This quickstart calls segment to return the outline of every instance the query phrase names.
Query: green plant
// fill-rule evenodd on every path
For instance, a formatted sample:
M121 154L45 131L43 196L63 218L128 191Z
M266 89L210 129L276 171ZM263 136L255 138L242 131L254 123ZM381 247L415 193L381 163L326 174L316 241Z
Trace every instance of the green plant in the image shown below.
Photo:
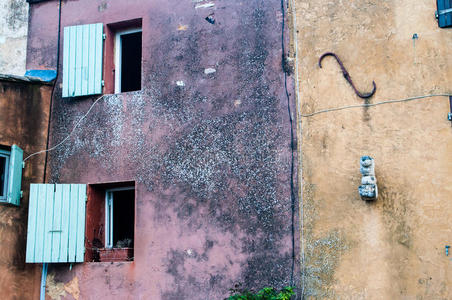
M266 287L255 293L253 291L247 290L232 289L231 292L234 294L224 300L290 300L292 295L294 295L293 287L284 287L282 290L278 291L271 287Z

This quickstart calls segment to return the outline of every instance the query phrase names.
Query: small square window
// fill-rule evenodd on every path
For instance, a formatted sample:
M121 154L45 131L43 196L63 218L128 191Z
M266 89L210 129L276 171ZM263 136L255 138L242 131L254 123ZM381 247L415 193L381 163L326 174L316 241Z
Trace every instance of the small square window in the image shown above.
M8 181L8 177L10 154L10 152L5 150L0 149L0 201L7 201Z
M135 213L135 186L134 182L122 182L120 183L94 184L89 185L88 192L88 199L86 212L87 216L86 233L86 246L85 261L98 261L102 262L129 261L135 260L133 251L134 247Z
M134 91L141 90L141 73L142 51L142 28L135 28L116 32L115 37L115 93Z

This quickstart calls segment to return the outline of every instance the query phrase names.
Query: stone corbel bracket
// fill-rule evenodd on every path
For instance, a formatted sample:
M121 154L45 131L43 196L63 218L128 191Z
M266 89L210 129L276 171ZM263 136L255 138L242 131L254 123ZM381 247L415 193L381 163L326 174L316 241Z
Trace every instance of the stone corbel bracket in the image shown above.
M368 201L372 201L377 199L378 195L378 190L377 181L375 175L375 166L373 158L369 156L362 156L360 160L360 171L362 175L361 184L358 189L360 195L362 200Z

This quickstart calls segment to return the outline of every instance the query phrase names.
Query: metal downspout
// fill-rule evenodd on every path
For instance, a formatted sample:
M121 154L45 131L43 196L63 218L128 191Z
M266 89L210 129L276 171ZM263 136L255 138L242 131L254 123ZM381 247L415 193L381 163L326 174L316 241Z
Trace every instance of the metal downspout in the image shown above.
M47 263L43 263L42 268L41 284L40 293L40 300L45 300L46 284L47 273L48 265Z

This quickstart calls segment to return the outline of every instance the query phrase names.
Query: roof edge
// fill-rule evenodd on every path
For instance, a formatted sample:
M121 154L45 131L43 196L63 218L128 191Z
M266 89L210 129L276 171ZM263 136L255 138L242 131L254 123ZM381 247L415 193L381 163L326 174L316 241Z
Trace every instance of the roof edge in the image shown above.
M46 85L53 85L53 81L45 81L39 78L40 77L28 76L21 76L9 74L0 74L0 82L8 81L9 82L15 82L30 83Z

